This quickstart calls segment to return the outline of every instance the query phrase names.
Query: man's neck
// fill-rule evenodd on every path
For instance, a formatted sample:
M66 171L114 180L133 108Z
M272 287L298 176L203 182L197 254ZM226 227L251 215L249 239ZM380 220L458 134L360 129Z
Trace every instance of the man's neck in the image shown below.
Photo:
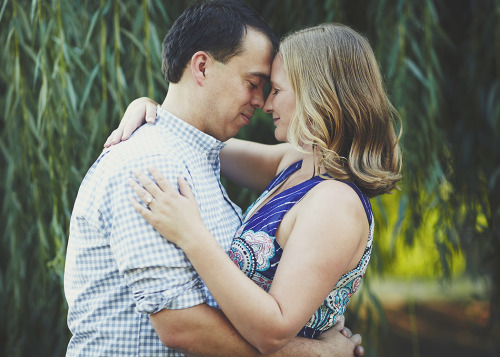
M197 101L193 99L193 95L185 85L175 84L171 83L164 101L161 106L161 107L173 115L198 129L203 132L202 122L199 118L197 111L199 107L198 103L194 105L192 104Z

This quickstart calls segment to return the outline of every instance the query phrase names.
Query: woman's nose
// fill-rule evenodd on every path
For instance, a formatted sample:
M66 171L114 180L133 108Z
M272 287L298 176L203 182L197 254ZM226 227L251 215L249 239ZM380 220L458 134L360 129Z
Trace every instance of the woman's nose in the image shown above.
M263 111L267 113L272 113L273 111L271 100L271 96L268 96L267 100L266 100L264 105L263 107Z

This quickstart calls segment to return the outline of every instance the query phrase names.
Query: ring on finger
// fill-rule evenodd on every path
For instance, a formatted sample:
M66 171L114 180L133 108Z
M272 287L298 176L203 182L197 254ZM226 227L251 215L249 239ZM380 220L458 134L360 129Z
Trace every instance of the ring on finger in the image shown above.
M154 200L154 198L151 194L146 201L146 204L149 208L150 203Z

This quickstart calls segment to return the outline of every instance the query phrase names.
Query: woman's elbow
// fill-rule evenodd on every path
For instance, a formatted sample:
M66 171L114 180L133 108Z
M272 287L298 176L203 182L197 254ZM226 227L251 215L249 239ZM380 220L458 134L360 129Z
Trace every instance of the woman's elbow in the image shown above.
M186 346L185 339L182 333L178 331L172 330L174 331L163 331L160 333L158 333L158 336L163 345L167 347L168 348L176 350L184 350Z
M189 333L186 333L186 329L184 329L178 324L172 323L175 321L174 319L164 320L160 324L160 319L162 318L161 314L151 316L150 320L159 338L163 345L171 349L178 350L184 350L193 342L189 338Z
M293 337L281 337L268 335L266 336L262 336L259 340L255 342L254 346L260 353L265 355L273 353L282 349Z
M256 346L256 347L260 354L265 355L271 354L278 351L284 347L286 345L284 344L279 344L281 345L273 344L262 344L258 346Z

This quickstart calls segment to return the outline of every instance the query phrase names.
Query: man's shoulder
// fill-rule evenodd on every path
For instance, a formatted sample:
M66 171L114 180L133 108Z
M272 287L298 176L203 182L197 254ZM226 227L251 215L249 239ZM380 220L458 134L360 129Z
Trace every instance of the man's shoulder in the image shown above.
M170 141L158 135L153 131L148 130L142 135L134 135L129 139L104 150L102 152L87 172L81 186L90 186L95 190L114 185L131 176L133 170L145 171L149 167L154 166L165 173L170 172L177 174L183 171L187 165L185 155L180 145Z
M113 146L101 154L102 159L110 164L115 165L129 167L146 162L153 163L156 161L164 162L167 164L181 164L185 161L186 153L186 148L180 139L167 130L158 130L154 127L148 125L144 125L129 139Z

